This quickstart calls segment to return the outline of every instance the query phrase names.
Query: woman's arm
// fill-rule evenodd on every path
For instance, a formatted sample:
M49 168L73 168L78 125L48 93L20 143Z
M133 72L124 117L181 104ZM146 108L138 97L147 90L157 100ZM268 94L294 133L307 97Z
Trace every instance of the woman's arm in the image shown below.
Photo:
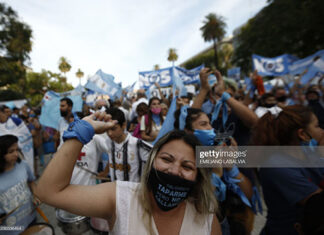
M210 87L208 83L208 76L213 72L209 71L209 68L203 68L200 72L200 76L201 86L199 92L199 93L194 100L194 101L191 107L201 109L202 106L205 99L207 95L210 90Z
M83 144L78 139L68 139L55 155L45 170L34 190L34 192L40 200L48 204L71 212L75 214L90 216L94 216L109 219L114 218L115 214L116 200L116 188L115 183L108 183L92 186L70 185L70 181L75 163L80 153ZM108 116L102 113L97 113L84 118L84 120L90 123L97 134L102 133L113 126L115 122L111 122ZM93 121L94 118L100 121Z
M150 141L148 142L154 141L157 136L153 136L147 135L145 131L141 131L141 138L146 141Z

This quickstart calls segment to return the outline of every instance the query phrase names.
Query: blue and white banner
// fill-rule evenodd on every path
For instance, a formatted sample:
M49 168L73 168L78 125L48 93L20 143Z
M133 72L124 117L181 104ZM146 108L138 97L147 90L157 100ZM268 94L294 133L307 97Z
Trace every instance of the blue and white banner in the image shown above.
M183 68L179 67L175 67L177 71L179 76L185 85L191 84L195 84L200 82L199 74L202 68L204 68L204 65L202 65L190 70L187 70Z
M105 94L109 95L110 99L114 100L116 98L120 98L122 94L122 89L120 85L122 85L114 82L114 78L112 75L103 73L101 70L98 70L95 75L89 78L85 86L85 88L89 89L96 92L100 94Z
M240 81L240 67L234 67L236 68L232 68L227 71L227 76L230 78L232 78L238 81L239 79Z
M289 73L289 65L291 65L297 58L291 55L285 54L277 57L271 58L264 57L254 54L252 55L253 65L253 70L257 70L259 75L264 76L279 76L284 75Z
M175 93L177 89L179 92L180 97L187 96L187 90L182 79L181 79L180 75L178 71L174 66L172 69L173 88L173 95L175 98Z
M55 129L58 129L58 124L61 117L59 107L61 98L66 97L70 98L72 100L73 104L72 112L80 112L82 111L83 101L80 93L79 93L79 89L80 88L69 91L70 92L57 93L53 91L49 91L45 93L43 100L43 103L40 117L39 122L40 120L41 125L51 127ZM69 94L73 94L74 95L69 95Z
M289 66L289 70L290 74L295 75L300 74L302 73L312 65L316 59L316 58L320 57L324 55L324 50L321 50L305 58L298 60L294 62Z
M177 72L178 75L185 85L190 84L199 83L199 75L200 71L204 66L202 65L200 66L195 68L191 70L187 70L183 68L179 67L171 67L158 70L154 71L139 72L139 87L145 89L149 88L150 86L156 82L162 87L165 87L170 86L173 84L172 75L172 69L174 68Z
M157 82L161 87L165 87L173 85L172 84L171 71L172 67L168 68L167 68L154 71L139 72L139 87L144 89L148 89L149 87Z
M320 75L324 74L324 55L322 55L322 56L318 58L319 57L314 58L315 60L312 64L308 69L307 73L302 76L300 82L301 80L301 84L303 84L303 85L309 82L309 81L317 76L322 76Z
M5 105L12 109L13 108L15 107L20 108L25 104L27 103L27 100L25 99L20 99L22 100L18 100L6 101L0 102L0 105ZM13 102L13 107L12 105Z
M18 145L20 149L21 149L24 156L33 173L34 173L34 158L33 141L32 136L29 130L26 125L22 122L17 126L14 121L10 118L9 118L6 123L2 124L0 122L0 136L8 134L14 135L18 137Z

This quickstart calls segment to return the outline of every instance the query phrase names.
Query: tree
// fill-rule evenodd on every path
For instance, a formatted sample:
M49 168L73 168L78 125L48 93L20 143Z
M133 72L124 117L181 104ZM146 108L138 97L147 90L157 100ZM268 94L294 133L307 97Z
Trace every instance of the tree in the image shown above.
M0 87L7 86L10 84L14 84L21 80L22 80L20 90L22 92L24 91L25 83L25 77L26 65L29 61L29 54L32 48L32 44L31 39L32 35L32 31L28 25L20 21L16 12L12 8L8 6L3 3L0 3Z
M212 67L214 64L214 53L213 49L211 49L194 57L189 60L185 63L181 65L187 69L192 69L199 66L203 64L207 67Z
M202 31L202 36L206 42L213 41L214 53L215 65L218 69L219 64L218 62L217 49L217 45L223 38L225 34L225 29L226 25L224 21L223 17L215 15L214 13L210 13L205 17L205 21L203 21L204 25L199 29Z
M80 69L80 67L76 73L76 75L79 79L79 83L81 86L81 79L84 75L84 74Z
M155 70L160 70L160 66L157 64L154 65L154 70L157 71Z
M168 56L167 60L171 62L172 62L172 66L174 66L174 62L178 59L178 56L176 50L177 49L171 48L168 50Z
M65 57L61 57L59 60L59 67L58 67L61 72L64 73L65 79L66 82L66 73L70 71L72 66L71 66L69 62Z
M270 0L268 6L264 7L259 13L238 30L239 31L235 38L235 46L233 62L247 73L252 67L252 54L258 54L267 57L274 57L286 53L294 55L302 58L312 54L319 50L324 48L324 19L322 15L324 11L324 1L318 0Z
M44 94L48 88L50 78L48 74L44 69L41 73L33 72L28 72L27 75L27 79L26 88L27 92L26 93L26 97L29 101L32 106L36 106L39 105L44 95Z
M221 70L225 72L231 67L232 67L231 60L232 60L232 56L234 51L233 47L231 43L222 43L218 52L218 58L220 58L222 62L220 66Z

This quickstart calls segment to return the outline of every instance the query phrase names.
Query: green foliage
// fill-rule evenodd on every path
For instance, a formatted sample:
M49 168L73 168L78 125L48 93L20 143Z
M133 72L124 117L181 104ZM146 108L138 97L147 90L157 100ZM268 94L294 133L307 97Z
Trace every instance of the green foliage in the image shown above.
M61 72L65 74L65 73L69 72L72 66L71 66L69 61L64 57L61 57L59 61L59 67L58 67Z
M5 86L16 83L21 79L24 80L25 78L25 64L29 59L29 53L32 48L31 36L32 38L32 31L29 26L19 20L17 13L10 7L4 4L5 3L0 3L0 87Z
M7 89L9 90L0 90L0 101L7 101L21 99L25 99L25 97L22 93L15 91L11 89Z
M76 75L80 80L84 75L84 74L80 69L80 67L76 73Z
M211 49L206 52L198 55L186 62L183 66L187 69L192 69L199 66L203 64L206 66L204 67L212 67L214 64L214 51L215 50Z
M324 8L324 1L320 0L272 0L267 7L264 8L242 28L236 39L237 47L235 49L233 62L240 67L243 71L248 72L252 67L252 63L251 59L253 53L268 57L274 57L286 53L292 54L302 58L314 53L319 50L324 48L324 20L323 16Z
M79 84L81 84L81 79L84 75L84 74L80 69L80 67L76 73L76 75L79 79Z
M213 41L214 51L214 55L215 63L216 67L219 67L217 52L217 43L221 41L226 33L225 30L226 25L222 16L218 16L214 13L210 13L205 17L205 21L203 21L203 25L200 29L202 32L202 36L206 42L211 41Z
M225 25L224 18L221 16L217 16L216 14L212 13L211 13L207 15L205 21L203 21L204 25L199 29L202 31L202 36L206 42L210 41L214 41L218 42L222 40L226 32L225 31L226 23Z
M168 56L167 60L173 63L174 65L174 63L178 58L177 52L175 48L170 48L168 51Z
M215 50L211 49L209 50L196 56L188 61L184 64L182 65L187 69L192 69L199 66L203 64L207 67L211 68L215 66L214 59L214 51ZM218 51L218 59L219 57L221 63L217 69L223 73L226 73L228 69L232 67L231 61L233 53L233 46L229 43L225 43L220 45L220 47Z
M31 72L27 73L26 94L27 99L28 98L29 102L32 106L36 106L39 105L44 95L47 90L52 90L56 92L63 92L68 91L73 89L72 85L65 82L64 81L64 77L61 77L61 75L56 73L53 73L49 71L44 70L40 73L35 72ZM18 88L13 88L16 89Z

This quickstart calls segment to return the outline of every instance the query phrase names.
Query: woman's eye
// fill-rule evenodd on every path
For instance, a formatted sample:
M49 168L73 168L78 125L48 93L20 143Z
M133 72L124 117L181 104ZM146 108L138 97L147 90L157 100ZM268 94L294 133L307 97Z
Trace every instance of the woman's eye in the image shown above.
M194 169L190 166L185 166L187 165L183 166L183 168L185 168L187 170L192 170Z
M162 157L163 160L167 162L171 162L171 159L166 157Z

